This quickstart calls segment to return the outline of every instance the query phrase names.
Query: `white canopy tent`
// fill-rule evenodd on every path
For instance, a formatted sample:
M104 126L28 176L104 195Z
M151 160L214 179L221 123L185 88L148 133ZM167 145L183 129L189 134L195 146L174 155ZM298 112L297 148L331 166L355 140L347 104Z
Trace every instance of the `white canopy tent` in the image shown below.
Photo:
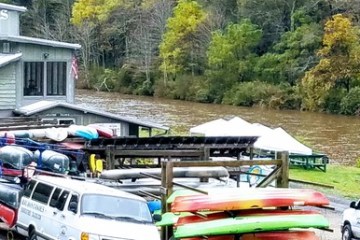
M208 137L215 136L234 136L238 137L245 136L259 136L258 140L254 144L254 148L265 150L278 152L279 151L287 151L291 154L295 154L312 155L312 150L298 141L285 131L284 129L280 128L272 129L266 126L259 123L254 123L252 124L238 117L235 117L227 121L221 118L196 126L190 129L190 135L195 135L200 134Z
M212 129L220 127L225 124L227 123L227 121L221 118L219 119L213 120L202 124L194 127L190 128L190 135L198 135L196 134L204 135L209 131Z
M285 130L281 128L277 128L266 134L262 136L254 143L254 147L260 149L268 150L277 152L280 151L287 151L291 154L295 154L312 155L312 149L311 149L298 141L285 131Z

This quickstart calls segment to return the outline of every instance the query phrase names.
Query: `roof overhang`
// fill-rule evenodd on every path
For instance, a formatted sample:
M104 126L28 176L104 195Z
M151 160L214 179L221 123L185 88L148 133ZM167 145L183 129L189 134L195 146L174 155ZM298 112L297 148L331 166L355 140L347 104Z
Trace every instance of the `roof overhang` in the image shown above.
M0 9L10 10L14 11L23 12L27 11L27 9L28 8L24 7L13 5L2 3L0 3Z
M12 62L17 61L22 57L22 53L18 53L14 54L0 54L0 67L2 67Z
M37 113L50 109L57 107L61 107L81 111L84 113L89 113L113 119L138 125L144 127L160 129L168 131L170 128L160 124L144 121L137 119L120 116L115 114L97 110L84 107L77 105L64 102L48 101L39 101L32 104L24 106L14 110L13 113L17 115L27 116L31 116Z
M82 45L76 44L63 42L51 40L37 38L22 36L16 36L0 35L0 40L6 40L6 41L22 43L29 44L44 45L42 46L56 47L72 49L80 49Z

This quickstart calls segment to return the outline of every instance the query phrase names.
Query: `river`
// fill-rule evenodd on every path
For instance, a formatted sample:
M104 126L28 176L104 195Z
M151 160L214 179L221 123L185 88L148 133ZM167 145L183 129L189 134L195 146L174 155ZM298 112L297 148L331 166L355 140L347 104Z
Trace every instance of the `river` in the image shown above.
M187 134L190 128L205 122L220 118L230 118L236 116L240 117L252 123L260 123L272 128L281 127L293 136L300 139L314 150L324 153L328 155L331 163L350 165L356 165L356 159L360 157L360 117L350 116L345 116L321 113L304 112L287 110L271 110L259 108L251 108L223 105L198 103L141 96L125 95L117 93L97 92L86 90L77 90L76 95L76 103L87 107L114 113L124 116L131 117L163 124L170 127L175 132L183 134Z

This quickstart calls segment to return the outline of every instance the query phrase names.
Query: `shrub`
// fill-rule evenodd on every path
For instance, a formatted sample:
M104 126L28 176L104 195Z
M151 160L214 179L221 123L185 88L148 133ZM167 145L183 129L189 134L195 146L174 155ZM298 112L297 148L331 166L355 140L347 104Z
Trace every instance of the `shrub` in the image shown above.
M330 113L334 113L337 114L341 112L341 103L346 94L345 89L332 88L334 89L330 90L328 94L325 98L324 104L324 108L323 110Z
M282 108L285 102L286 96L281 86L275 85L270 84L258 81L252 82L246 82L238 84L225 94L223 101L224 104L229 104L241 106L248 106L259 105L272 108Z
M356 161L356 167L359 168L360 168L360 158L357 158Z
M349 92L342 100L340 105L341 107L341 113L349 115L354 115L359 111L360 107L360 87L354 87L356 88L352 88Z

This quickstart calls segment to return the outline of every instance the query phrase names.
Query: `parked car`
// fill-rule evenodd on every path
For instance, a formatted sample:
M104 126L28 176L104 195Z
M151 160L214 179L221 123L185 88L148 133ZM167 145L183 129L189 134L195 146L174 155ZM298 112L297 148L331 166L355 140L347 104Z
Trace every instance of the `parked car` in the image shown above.
M360 200L358 201L354 201L350 203L350 208L345 209L343 213L342 220L341 230L342 234L342 239L345 240L349 240L355 238L359 238L360 240Z
M152 240L160 240L160 235L155 225L146 201L141 197L102 185L79 180L75 180L67 178L39 175L32 178L25 188L21 198L15 230L20 234L26 237L30 240L51 239L82 240L105 240L110 239L115 240L126 239L141 240L145 239Z

